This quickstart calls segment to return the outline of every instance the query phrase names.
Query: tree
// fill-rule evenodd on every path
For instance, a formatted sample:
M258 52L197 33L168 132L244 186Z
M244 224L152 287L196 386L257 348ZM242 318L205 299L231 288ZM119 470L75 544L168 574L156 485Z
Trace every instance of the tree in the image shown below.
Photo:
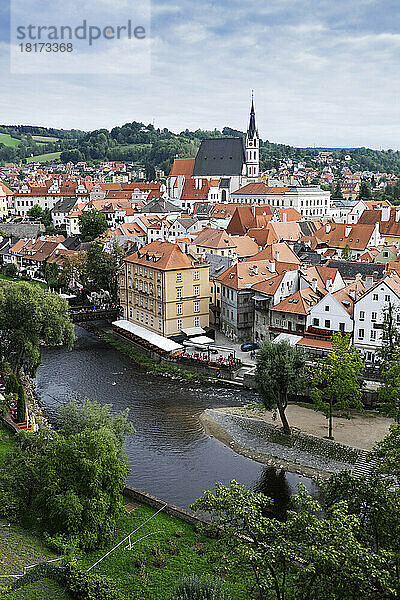
M118 295L118 274L122 265L123 253L119 245L115 243L109 252L105 251L104 246L98 242L92 244L87 252L86 259L86 269L87 285L90 290L94 291L105 290L109 291L112 299L116 302Z
M384 439L376 444L372 453L372 457L377 463L375 470L378 473L384 474L395 479L398 487L400 484L400 424L391 425L389 433Z
M231 568L244 565L251 569L259 598L274 598L278 600L355 600L360 597L373 600L390 596L384 559L363 546L357 538L359 523L357 517L349 514L345 502L335 504L322 515L320 503L311 499L303 487L293 499L295 510L288 511L287 520L280 521L269 516L272 501L263 494L250 491L235 481L231 481L229 487L217 482L214 493L208 491L192 505L193 509L208 513L220 536L217 548L224 564Z
M34 205L34 206L30 208L27 214L28 214L28 216L34 219L41 221L43 217L43 211L41 207L37 204Z
M99 236L104 233L107 229L107 221L105 215L96 209L92 209L90 210L84 211L79 215L78 220L79 225L80 233L82 237L85 241L92 241Z
M400 351L398 350L393 352L390 359L384 363L383 367L381 370L383 378L382 384L378 389L378 397L382 405L382 411L393 418L398 424L400 421Z
M18 271L16 264L12 263L7 263L3 268L3 273L8 277L16 278Z
M357 201L362 199L367 200L371 200L372 198L372 193L370 184L364 180L362 180L360 185L360 189L357 197Z
M383 323L381 339L381 345L377 350L377 357L383 368L385 368L385 364L391 362L400 350L400 331L397 325L400 316L398 307L395 306L390 302L383 310Z
M19 385L17 396L17 419L19 423L25 422L26 420L26 402L25 391L22 385Z
M350 334L343 335L340 331L332 334L332 351L325 357L317 361L313 375L310 396L318 409L324 412L329 420L329 439L333 439L333 410L349 411L351 408L362 409L362 386L360 378L363 367L363 363L360 351L354 345L350 344Z
M29 375L34 375L40 363L41 357L40 349L42 344L51 345L65 345L71 349L74 338L73 326L68 314L68 305L66 301L58 296L28 283L6 283L0 284L0 356L9 363L16 374L23 368Z
M124 446L124 436L133 433L133 425L128 419L129 413L129 409L113 415L111 404L102 405L96 401L85 400L82 404L78 404L77 400L74 399L60 409L58 416L58 422L59 430L64 436L68 437L76 434L82 431L106 431L112 436L117 447L123 452Z
M293 395L301 391L304 385L305 355L302 349L291 345L285 341L275 344L270 341L265 341L261 347L257 354L256 381L257 389L262 399L263 404L268 410L277 409L279 413L283 428L284 434L291 435L291 430L285 413L288 403L289 395Z
M106 429L100 432L87 430L66 437L54 431L45 430L36 434L22 433L18 436L18 445L7 461L7 465L0 466L0 515L23 522L28 515L30 523L34 520L38 528L52 536L63 536L68 540L77 542L81 548L94 550L102 547L109 542L122 508L122 494L128 470L125 459L116 445L113 437Z
M45 278L47 283L50 288L56 288L58 287L60 283L59 278L59 273L57 264L53 262L52 263L46 262L45 269Z
M341 258L344 260L351 261L353 257L353 253L348 243L347 243L343 249L342 251Z
M333 194L333 198L338 199L343 199L343 194L342 194L340 182L338 181L335 187Z

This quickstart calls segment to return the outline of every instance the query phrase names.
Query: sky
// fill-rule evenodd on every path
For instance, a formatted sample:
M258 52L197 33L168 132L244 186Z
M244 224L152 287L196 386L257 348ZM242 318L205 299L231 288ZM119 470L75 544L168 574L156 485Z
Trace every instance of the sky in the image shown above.
M400 148L399 100L400 96L400 2L396 0L184 0L151 0L151 30L147 41L151 59L149 66L142 70L131 60L126 44L99 45L94 56L96 73L85 74L85 66L72 73L10 73L10 17L13 13L3 0L0 5L0 124L28 124L89 130L103 127L108 128L135 120L175 131L229 127L244 130L247 126L251 92L254 88L257 124L262 139L299 146ZM79 17L94 21L102 5L123 20L130 13L137 15L138 4L130 0L63 0L66 21L80 5ZM54 0L35 0L36 14L46 14ZM116 68L114 72L101 72L108 51Z

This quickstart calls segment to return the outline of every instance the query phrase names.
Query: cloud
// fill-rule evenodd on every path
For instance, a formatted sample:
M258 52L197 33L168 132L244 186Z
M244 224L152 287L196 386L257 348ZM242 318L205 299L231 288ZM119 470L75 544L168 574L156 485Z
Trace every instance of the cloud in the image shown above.
M400 8L391 0L246 0L222 0L207 2L154 0L152 6L152 67L149 74L134 72L124 46L112 48L112 60L127 67L126 74L20 76L8 74L7 43L0 46L3 92L0 101L2 122L32 122L50 125L88 129L140 120L178 131L188 128L222 128L225 124L243 130L247 125L250 90L255 89L257 119L262 138L299 145L359 145L397 147L400 136L398 113L400 86L397 76L400 59L400 33L396 16ZM86 8L99 6L94 0L84 0ZM122 11L128 0L117 0ZM97 65L105 58L99 50Z

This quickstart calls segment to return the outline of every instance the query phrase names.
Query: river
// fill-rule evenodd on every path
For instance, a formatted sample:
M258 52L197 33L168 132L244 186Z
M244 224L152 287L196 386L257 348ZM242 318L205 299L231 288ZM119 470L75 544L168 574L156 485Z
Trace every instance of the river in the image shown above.
M131 360L117 352L95 336L80 327L76 327L76 342L71 353L63 348L44 349L42 364L38 371L36 380L38 397L50 420L55 420L58 408L72 398L97 400L101 403L111 403L116 411L130 408L130 416L135 428L135 433L127 437L126 448L130 471L127 483L186 509L206 489L211 489L217 480L227 484L232 478L240 481L253 490L261 491L274 498L281 512L289 506L291 494L296 493L298 483L304 483L314 496L317 492L311 480L302 476L266 466L237 454L219 441L205 434L199 416L204 409L245 404L254 399L254 392L202 384L184 383L141 371Z

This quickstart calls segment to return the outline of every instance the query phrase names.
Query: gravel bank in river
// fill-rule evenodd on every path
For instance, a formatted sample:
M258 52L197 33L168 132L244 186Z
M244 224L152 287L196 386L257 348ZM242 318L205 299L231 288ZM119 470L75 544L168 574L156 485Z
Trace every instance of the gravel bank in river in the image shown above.
M261 419L233 414L227 409L208 409L203 412L201 418L206 431L237 452L259 462L279 467L308 476L327 476L332 473L346 469L351 470L357 461L359 449L298 432L289 437L284 435L276 425L272 425Z

